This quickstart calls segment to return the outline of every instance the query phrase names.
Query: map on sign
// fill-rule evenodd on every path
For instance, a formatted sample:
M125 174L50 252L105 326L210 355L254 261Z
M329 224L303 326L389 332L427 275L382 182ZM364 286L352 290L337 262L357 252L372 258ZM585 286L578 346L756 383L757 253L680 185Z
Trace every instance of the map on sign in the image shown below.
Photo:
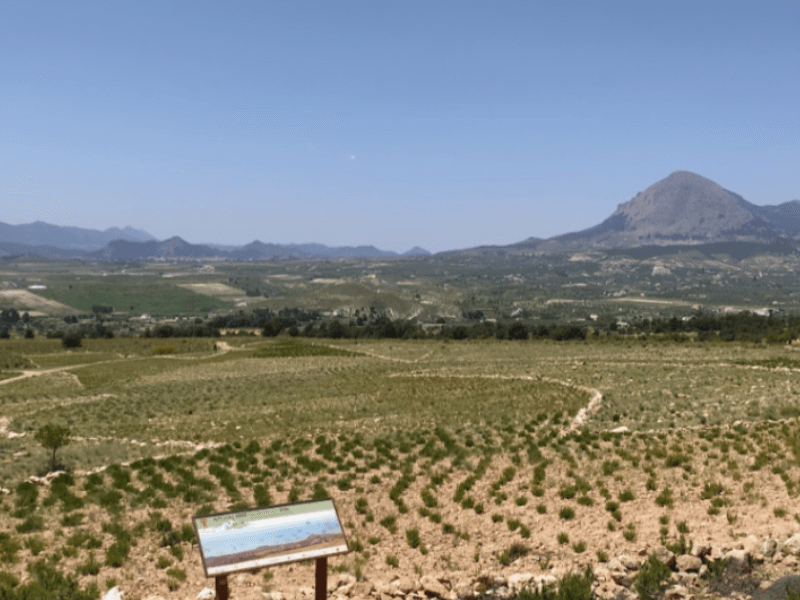
M192 518L198 538L206 576L215 576L250 569L348 552L347 542L333 502L329 499L295 504L253 509L246 511L199 516Z

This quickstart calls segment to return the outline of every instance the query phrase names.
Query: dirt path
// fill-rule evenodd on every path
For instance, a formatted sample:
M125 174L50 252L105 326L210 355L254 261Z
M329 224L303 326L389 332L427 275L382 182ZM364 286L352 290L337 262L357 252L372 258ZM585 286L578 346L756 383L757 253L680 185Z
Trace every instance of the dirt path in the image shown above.
M589 417L599 411L603 396L599 390L547 377L540 377L525 375L469 375L430 371L417 371L412 373L396 373L389 376L392 377L437 377L450 378L473 379L515 380L538 381L543 381L560 385L587 393L591 395L590 400L586 407L581 408L568 426L559 433L560 438L578 429L586 423Z

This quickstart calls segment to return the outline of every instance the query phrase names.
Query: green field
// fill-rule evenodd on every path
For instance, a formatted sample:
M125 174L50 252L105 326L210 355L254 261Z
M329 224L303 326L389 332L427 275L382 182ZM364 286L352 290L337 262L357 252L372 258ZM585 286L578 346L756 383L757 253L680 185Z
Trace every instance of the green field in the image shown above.
M90 313L93 305L112 306L116 311L136 316L143 314L170 316L182 314L198 314L215 310L232 308L232 304L168 283L164 283L159 280L133 283L129 279L125 282L113 282L83 281L71 283L61 282L50 286L45 290L37 290L40 295L74 307L86 313Z

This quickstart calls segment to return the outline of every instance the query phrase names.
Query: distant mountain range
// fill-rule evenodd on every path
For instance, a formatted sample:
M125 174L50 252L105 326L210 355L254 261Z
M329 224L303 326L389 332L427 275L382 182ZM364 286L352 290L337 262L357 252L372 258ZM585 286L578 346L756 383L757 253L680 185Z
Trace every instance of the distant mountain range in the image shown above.
M161 241L144 231L128 227L122 229L114 227L102 231L72 227L63 227L38 221L30 224L12 225L0 222L0 256L38 255L50 258L83 258L96 260L127 261L158 257L167 258L226 258L232 260L261 260L367 258L388 258L402 256L429 255L429 251L416 247L403 254L380 250L373 246L341 247L331 247L320 244L266 244L257 240L244 246L238 247L189 243L177 236Z
M601 223L590 228L545 239L531 238L506 246L485 246L442 253L448 255L547 254L596 250L606 252L635 249L650 255L690 248L702 252L727 253L734 257L766 252L792 253L800 250L800 199L776 205L758 206L701 175L685 171L676 171L617 207L616 211ZM39 221L24 225L0 224L0 256L31 254L57 258L84 258L93 260L130 261L152 258L225 258L238 261L362 258L388 258L402 256L430 255L426 250L416 247L403 254L380 250L373 246L331 247L320 244L270 244L256 240L244 246L223 246L211 244L192 244L176 236L161 242L145 231L130 228L111 228L104 231L52 225Z
M136 242L145 242L157 239L148 233L128 226L124 228L112 227L102 231L77 227L58 226L39 221L28 224L12 225L0 222L0 243L16 243L28 246L44 246L67 250L91 251L100 249L110 242L121 239Z

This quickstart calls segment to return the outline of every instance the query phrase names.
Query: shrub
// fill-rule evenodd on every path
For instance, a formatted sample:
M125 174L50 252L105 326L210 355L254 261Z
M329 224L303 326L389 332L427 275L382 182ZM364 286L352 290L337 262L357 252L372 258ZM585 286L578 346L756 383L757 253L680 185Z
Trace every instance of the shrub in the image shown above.
M564 520L572 520L575 516L575 511L572 507L566 506L559 509L559 517Z
M394 555L387 555L385 560L387 565L392 566L390 567L398 568L399 566L399 559Z
M176 350L175 346L171 344L159 344L152 347L151 351L153 355L168 355L175 354Z
M623 531L623 535L624 539L630 542L635 541L637 537L637 533L633 524L629 523Z
M387 529L390 533L394 534L397 530L396 521L396 517L392 515L385 517L379 521L379 524Z
M78 332L71 332L65 334L62 338L62 347L67 348L76 348L81 346L83 337L82 333Z
M129 555L130 551L130 546L127 542L118 540L111 545L106 551L105 564L108 566L115 568L120 568Z
M501 565L506 566L510 565L511 563L520 558L526 556L530 553L530 548L524 544L519 543L515 543L498 555L497 558Z
M581 540L572 544L572 546L573 550L577 553L582 553L586 550L587 546L586 542Z
M411 529L406 529L406 538L408 543L411 548L416 548L420 547L421 541L418 529L415 528Z
M44 530L44 521L43 517L36 515L30 515L21 523L16 526L16 531L19 533L30 533Z
M563 532L562 532L557 535L557 540L560 545L564 545L568 543L569 541L569 537L567 533Z
M667 486L665 486L661 493L656 497L655 501L658 506L663 507L672 508L674 504L674 500L673 498L671 489Z
M558 591L556 595L556 600L592 600L594 596L592 590L592 585L594 580L594 576L591 567L587 567L583 573L569 573L562 578L558 586Z
M16 555L21 548L20 544L6 532L0 532L0 561L6 564L16 562L17 558Z
M668 582L671 574L670 568L654 554L649 556L647 561L643 564L633 579L633 586L641 600L656 600L662 597L664 592L668 586Z

